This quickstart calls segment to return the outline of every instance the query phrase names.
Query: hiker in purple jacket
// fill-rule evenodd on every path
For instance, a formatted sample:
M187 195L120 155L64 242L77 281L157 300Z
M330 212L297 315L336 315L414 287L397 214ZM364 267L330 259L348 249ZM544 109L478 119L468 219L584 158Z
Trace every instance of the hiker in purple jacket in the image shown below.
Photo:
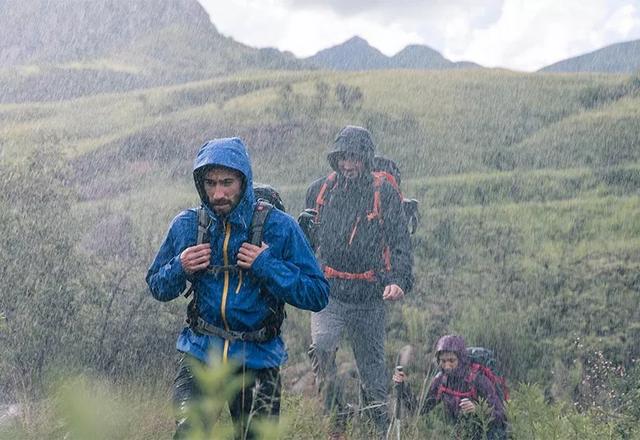
M464 416L475 413L479 400L484 399L492 409L492 419L489 424L489 430L486 434L487 440L501 440L506 438L505 428L506 418L504 405L496 390L494 383L484 375L482 371L475 372L467 355L465 341L461 336L447 335L440 338L436 344L435 355L440 371L432 381L423 403L419 403L407 384L404 385L402 399L409 411L414 413L419 410L421 415L425 415L435 408L437 404L442 403L446 418L453 424L458 424ZM393 377L395 383L403 383L406 378L406 374L402 372L396 372ZM472 438L484 438L480 432L475 432Z

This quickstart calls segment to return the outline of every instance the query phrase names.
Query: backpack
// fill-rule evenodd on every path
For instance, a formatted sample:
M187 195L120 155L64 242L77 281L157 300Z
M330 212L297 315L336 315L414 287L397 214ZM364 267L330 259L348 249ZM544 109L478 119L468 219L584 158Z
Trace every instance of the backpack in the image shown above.
M469 347L466 349L470 364L470 371L465 380L468 385L469 391L463 392L452 389L443 384L447 381L442 381L437 390L436 399L439 401L443 393L450 394L458 399L467 398L477 400L477 390L475 384L475 380L478 374L482 374L494 385L498 397L504 402L509 401L509 391L507 386L505 377L498 372L496 359L492 350L482 347ZM437 374L442 376L442 373Z
M375 156L373 162L373 170L384 175L384 176L396 189L402 197L402 205L411 235L415 234L420 220L420 216L418 208L418 201L415 199L409 199L404 197L400 189L401 181L401 173L399 167L392 159L381 156Z
M186 299L193 293L193 297L188 305L186 322L195 332L213 334L228 339L239 339L248 341L265 342L281 334L282 323L286 317L286 311L284 307L284 302L276 300L262 287L260 293L266 301L271 312L263 322L259 330L243 333L225 330L214 327L204 322L199 316L197 308L197 294L190 282L183 294ZM255 184L253 188L256 202L249 231L248 242L257 246L261 246L263 235L264 225L272 209L276 208L284 212L285 207L279 193L272 186L263 184ZM197 208L198 230L196 245L209 242L208 229L211 220L204 208L201 206ZM206 269L207 271L216 275L226 270L240 270L235 266L223 266Z
M409 211L409 215L405 215L405 219L409 219L407 225L413 235L417 227L419 216L417 209L418 201L404 199L400 187L401 174L398 166L393 160L379 156L375 156L373 162L372 171L374 196L372 209L366 216L369 221L376 219L382 224L382 211L380 190L385 182L389 182L402 202L402 206L405 214ZM298 216L298 221L310 244L313 249L317 249L316 228L319 223L323 207L326 201L326 196L334 187L337 181L337 173L334 171L326 177L319 191L315 201L315 209L306 209ZM325 265L324 273L327 278L337 278L349 280L363 280L372 282L377 279L375 271L371 270L363 273L352 273L339 271ZM391 259L389 246L385 242L382 255L385 271L391 271ZM358 223L357 221L352 231L349 244L355 235Z
M498 367L496 358L492 350L482 347L467 347L467 353L472 365L472 371L474 367L485 375L494 385L499 398L504 402L509 400L509 390L507 386L505 377L501 373Z
M410 233L414 235L420 219L417 199L405 199L400 188L401 180L401 173L399 168L393 160L382 156L375 156L373 162L373 167L371 173L374 179L374 205L372 211L368 216L371 219L379 216L380 212L380 188L385 180L389 182L396 191L401 199L407 225L410 229ZM328 175L323 184L316 199L316 205L314 210L305 210L298 219L306 233L312 221L318 222L321 209L325 202L326 193L332 189L336 182L337 176L336 171Z

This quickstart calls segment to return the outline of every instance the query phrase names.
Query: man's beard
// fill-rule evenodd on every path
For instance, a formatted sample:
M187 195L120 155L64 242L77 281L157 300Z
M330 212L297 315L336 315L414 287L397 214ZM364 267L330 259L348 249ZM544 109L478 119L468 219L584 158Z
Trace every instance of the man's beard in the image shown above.
M230 200L225 200L223 201L218 201L214 203L212 203L212 208L215 213L220 215L220 214L224 215L230 213L232 209L232 204Z

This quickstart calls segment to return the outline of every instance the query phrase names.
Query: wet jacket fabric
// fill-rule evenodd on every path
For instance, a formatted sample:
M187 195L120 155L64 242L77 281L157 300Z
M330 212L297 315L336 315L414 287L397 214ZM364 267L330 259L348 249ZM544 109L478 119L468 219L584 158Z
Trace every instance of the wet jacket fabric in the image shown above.
M470 370L470 364L461 370L462 375L448 375L441 372L434 378L430 385L422 412L424 414L428 413L441 401L442 401L447 417L452 420L456 420L462 414L459 405L460 399L448 393L442 393L441 398L437 398L438 388L443 385L455 391L464 392L470 392L472 385L465 380ZM479 371L473 383L476 387L478 398L484 399L493 409L492 414L494 419L493 424L498 425L504 424L505 420L505 413L504 406L496 391L494 384L485 376Z
M379 188L381 218L368 218L374 207L375 181L372 172L375 149L370 132L364 128L348 125L340 131L327 158L336 175L336 181L324 192L324 203L319 216L319 227L315 233L314 242L321 264L341 272L361 274L371 270L376 272L376 282L331 278L331 296L348 303L359 303L363 301L382 302L382 293L386 285L397 284L406 294L413 285L412 270L413 259L410 239L400 196L396 189L385 178ZM358 179L347 179L339 172L338 161L345 156L357 157L363 162L364 170ZM308 189L306 197L306 208L316 208L316 200L326 178L322 178L313 182ZM391 268L387 270L383 255L385 245L389 246Z
M368 172L358 179L350 180L338 174L334 187L325 192L325 203L320 214L320 224L316 233L317 254L321 263L341 272L363 273L373 269L376 273L376 283L363 280L331 279L331 295L342 301L353 303L364 301L382 301L382 293L386 285L398 284L406 294L412 288L412 254L410 238L399 195L393 186L385 180L380 188L381 208L381 220L376 218L369 220L366 214L372 211L375 191L373 175ZM306 208L314 208L318 194L326 178L322 178L312 183L307 192L306 201ZM383 254L385 244L390 248L390 271L386 270Z
M198 223L196 209L182 211L173 219L166 237L145 278L153 296L160 301L169 301L178 297L185 288L187 280L193 283L198 302L197 307L201 318L214 326L235 331L257 331L270 312L267 299L259 292L262 285L276 301L285 302L301 309L316 311L323 309L328 301L328 285L300 228L290 216L276 209L271 211L264 226L263 241L270 246L257 257L249 271L225 271L216 275L204 272L188 276L180 263L180 255L183 250L196 244ZM253 180L249 156L240 138L225 138L211 141L202 146L194 163L194 176L203 206L211 220L209 228L212 266L234 265L240 245L247 241L254 208ZM177 349L206 362L210 353L224 360L233 359L251 368L271 368L281 365L287 358L285 343L279 336L262 343L225 340L217 336L202 335L185 326L178 338ZM203 167L218 165L239 171L244 177L244 192L237 206L225 217L217 215L209 206L201 178Z
M468 392L475 386L479 398L483 398L493 409L494 424L503 424L505 420L505 412L503 403L496 391L494 384L479 371L472 384L467 381L471 370L471 364L466 349L466 344L463 337L456 335L445 335L439 339L436 345L436 360L441 352L450 352L455 353L458 359L458 366L452 371L446 373L441 369L430 385L423 411L428 413L439 401L437 397L438 388L442 385L455 391L462 392ZM455 419L460 416L459 399L447 393L442 393L441 399L448 417Z
M439 339L436 345L436 360L441 352L450 352L455 353L458 359L458 366L452 371L446 373L441 369L431 382L423 405L421 409L421 414L428 414L438 403L442 402L446 417L454 424L462 414L460 407L460 397L444 392L438 397L438 389L442 385L454 391L464 393L470 392L475 385L478 398L484 399L492 409L493 420L490 424L490 438L502 438L506 421L505 409L502 401L498 395L494 384L479 371L472 383L467 380L471 371L471 363L467 354L465 341L461 336L453 335L446 335ZM405 400L413 411L417 409L417 403L409 387L405 386Z

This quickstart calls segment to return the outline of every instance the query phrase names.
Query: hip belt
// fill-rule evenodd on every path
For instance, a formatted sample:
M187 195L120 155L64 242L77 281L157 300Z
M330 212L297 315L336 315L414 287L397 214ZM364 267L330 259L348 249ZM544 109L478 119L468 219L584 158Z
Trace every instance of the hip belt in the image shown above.
M269 334L267 328L263 327L258 330L246 332L227 330L217 327L203 320L202 318L198 317L197 321L190 327L196 332L203 334L215 336L231 341L238 340L249 342L266 342L274 338L273 334Z
M352 273L339 271L330 267L325 265L323 268L323 271L326 278L335 278L347 280L362 280L370 282L378 281L374 270L370 270L365 272L359 273Z

